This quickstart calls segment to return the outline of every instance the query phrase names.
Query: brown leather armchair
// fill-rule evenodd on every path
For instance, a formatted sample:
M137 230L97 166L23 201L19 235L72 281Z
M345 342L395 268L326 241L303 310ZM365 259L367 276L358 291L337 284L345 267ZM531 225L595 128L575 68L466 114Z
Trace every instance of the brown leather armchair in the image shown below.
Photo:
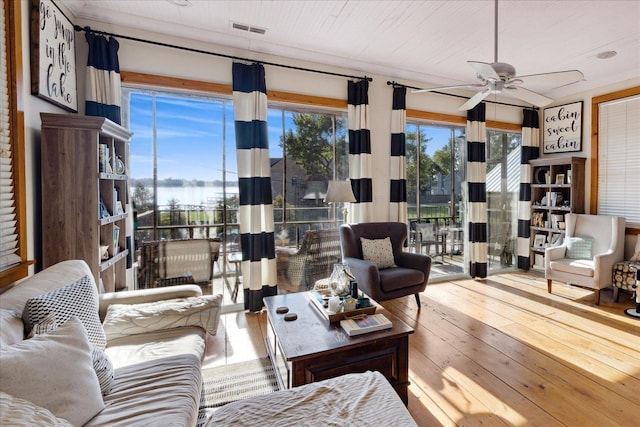
M357 279L359 288L376 301L383 301L413 294L419 307L420 303L419 293L425 290L428 281L431 265L431 257L424 255L402 251L407 237L407 224L395 222L373 222L375 223L345 224L340 227L340 238L344 261L348 264L350 271ZM390 236L394 259L396 266L379 270L376 265L363 259L362 247L360 238L371 239L383 239Z

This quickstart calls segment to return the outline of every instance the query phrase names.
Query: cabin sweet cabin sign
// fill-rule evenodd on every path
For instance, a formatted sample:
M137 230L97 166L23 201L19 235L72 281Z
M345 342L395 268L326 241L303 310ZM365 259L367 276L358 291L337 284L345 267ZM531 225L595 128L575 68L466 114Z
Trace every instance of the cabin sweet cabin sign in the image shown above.
M582 123L582 102L573 103L545 109L544 114L543 137L543 153L547 154L556 153L581 151Z

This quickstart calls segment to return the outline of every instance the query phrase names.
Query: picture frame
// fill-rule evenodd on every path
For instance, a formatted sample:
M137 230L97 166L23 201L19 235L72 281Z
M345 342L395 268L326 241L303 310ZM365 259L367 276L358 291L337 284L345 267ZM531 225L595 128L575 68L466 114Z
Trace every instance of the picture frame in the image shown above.
M543 248L545 247L546 239L546 235L544 234L536 234L534 237L534 248Z
M550 242L552 246L558 246L562 244L563 242L563 236L565 236L561 233L553 233L551 236L551 240Z
M582 123L583 101L571 103L544 109L543 130L543 153L547 154L569 152L578 152L582 151L581 141L582 137Z
M555 180L555 184L558 185L563 185L564 183L565 175L563 174L556 174Z
M78 105L77 94L75 44L75 30L73 24L52 0L31 0L30 24L31 70L31 94L76 114Z

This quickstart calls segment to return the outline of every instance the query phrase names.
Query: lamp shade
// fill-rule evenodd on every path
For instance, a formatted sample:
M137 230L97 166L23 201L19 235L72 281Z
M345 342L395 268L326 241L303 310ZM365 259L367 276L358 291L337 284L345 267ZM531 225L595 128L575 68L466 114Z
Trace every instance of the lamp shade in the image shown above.
M349 181L333 181L329 181L327 192L324 201L330 203L334 203L355 202L356 200L351 185Z

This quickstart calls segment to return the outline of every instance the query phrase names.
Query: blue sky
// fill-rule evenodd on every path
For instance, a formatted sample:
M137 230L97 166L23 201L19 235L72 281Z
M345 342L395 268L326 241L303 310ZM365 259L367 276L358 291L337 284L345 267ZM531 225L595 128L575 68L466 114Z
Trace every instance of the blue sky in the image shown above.
M216 100L190 97L156 96L158 156L158 178L194 179L209 181L222 178L223 160L223 141L226 141L226 167L228 174L227 179L235 180L236 163L232 100ZM130 100L130 126L134 134L130 148L130 164L133 178L150 178L153 174L152 143L153 139L152 96L146 93L132 93ZM282 157L282 151L279 145L282 128L282 115L280 110L270 109L268 113L270 153L271 157ZM450 129L434 127L428 127L427 136L434 139L427 144L427 154L431 155L449 141ZM285 114L285 128L293 128L291 114Z

